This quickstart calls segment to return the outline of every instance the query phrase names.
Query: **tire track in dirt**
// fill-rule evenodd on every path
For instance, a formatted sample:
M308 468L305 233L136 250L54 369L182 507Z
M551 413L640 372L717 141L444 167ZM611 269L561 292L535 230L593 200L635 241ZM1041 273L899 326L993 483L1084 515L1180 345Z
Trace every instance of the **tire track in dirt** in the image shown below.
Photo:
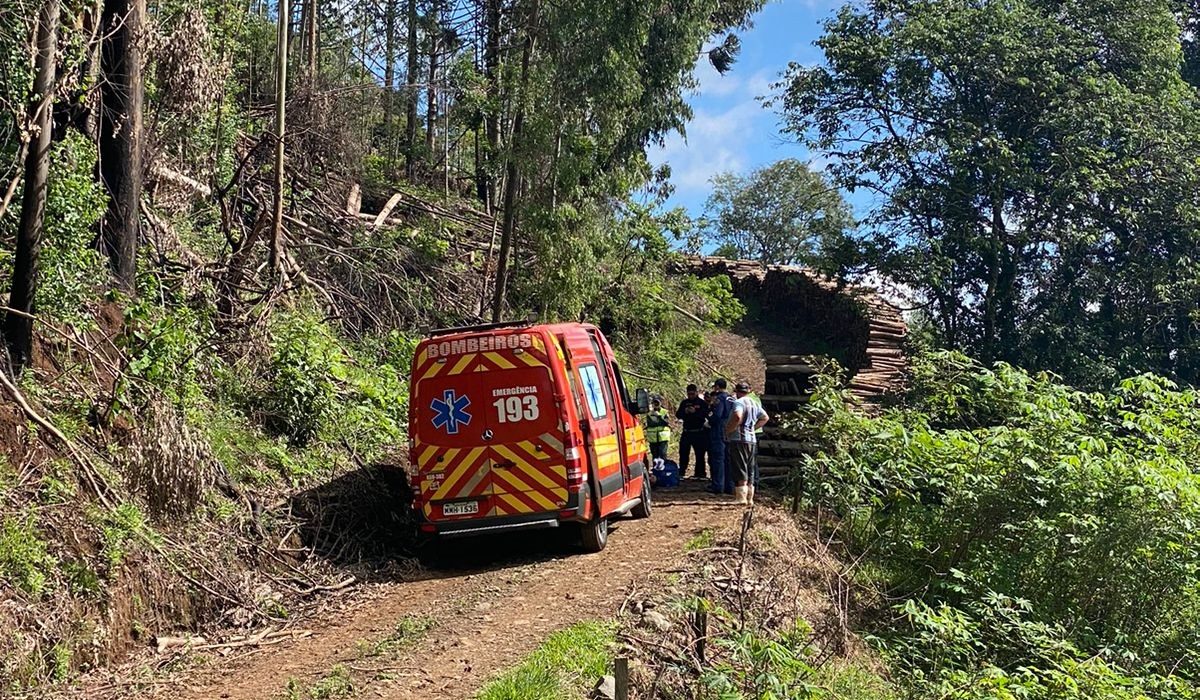
M686 555L685 544L703 529L734 527L743 511L725 500L703 494L695 483L657 494L653 516L648 520L623 519L614 523L607 549L595 555L577 554L558 537L544 538L527 535L464 543L462 559L454 563L471 569L433 571L429 580L375 584L357 593L334 620L309 619L298 621L295 627L313 629L313 636L262 648L235 661L220 660L186 676L160 684L144 698L256 700L283 697L289 679L308 685L324 677L338 663L354 670L358 697L459 699L472 697L489 678L517 663L551 633L582 620L608 618L616 612L632 584L677 568ZM378 664L362 660L361 648L388 638L402 618L427 615L437 622L430 632L405 651Z

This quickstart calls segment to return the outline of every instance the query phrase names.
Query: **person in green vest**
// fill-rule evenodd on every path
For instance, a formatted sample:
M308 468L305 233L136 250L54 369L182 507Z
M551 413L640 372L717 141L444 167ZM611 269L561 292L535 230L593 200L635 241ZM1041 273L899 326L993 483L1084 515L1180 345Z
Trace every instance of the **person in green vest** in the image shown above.
M651 400L651 409L644 419L645 434L648 442L652 459L666 459L668 444L670 440L669 413L663 408L660 399L656 398Z

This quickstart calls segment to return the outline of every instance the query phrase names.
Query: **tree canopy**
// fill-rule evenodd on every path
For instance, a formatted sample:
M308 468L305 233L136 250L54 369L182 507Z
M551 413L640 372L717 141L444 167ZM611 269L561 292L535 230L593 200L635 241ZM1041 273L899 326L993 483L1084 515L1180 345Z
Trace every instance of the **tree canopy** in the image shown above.
M850 189L868 188L883 202L868 221L887 250L882 262L887 272L926 296L928 316L941 340L990 360L1001 359L1060 372L1076 382L1103 382L1130 371L1155 370L1193 381L1200 377L1200 337L1196 330L1198 215L1200 125L1196 92L1184 79L1180 20L1169 0L1060 1L872 0L845 8L829 21L819 42L827 64L814 67L793 64L785 75L778 101L790 132L831 156L834 183Z
M755 170L748 174L721 173L712 179L713 189L706 206L709 223L709 240L734 257L755 260L765 264L817 264L825 252L837 249L854 223L851 211L838 189L821 174L799 160L787 159Z

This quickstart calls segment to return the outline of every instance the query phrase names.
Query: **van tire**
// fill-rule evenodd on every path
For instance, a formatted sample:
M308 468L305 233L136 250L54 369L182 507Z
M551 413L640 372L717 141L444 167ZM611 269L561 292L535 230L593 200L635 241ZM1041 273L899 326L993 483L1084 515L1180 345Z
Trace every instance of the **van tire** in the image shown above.
M609 526L607 518L601 517L596 517L595 519L581 525L581 534L582 546L585 551L591 553L601 552L605 547L607 542Z
M630 514L635 519L645 519L651 517L652 509L651 489L648 477L643 477L639 504L630 510Z

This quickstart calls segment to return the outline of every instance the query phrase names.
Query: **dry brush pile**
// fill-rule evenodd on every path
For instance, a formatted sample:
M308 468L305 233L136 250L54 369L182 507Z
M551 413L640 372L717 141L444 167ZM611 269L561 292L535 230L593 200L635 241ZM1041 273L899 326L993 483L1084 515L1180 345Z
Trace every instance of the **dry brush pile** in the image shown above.
M861 697L886 697L887 684L875 674L863 644L851 631L849 588L836 557L780 508L759 506L747 512L738 531L721 532L703 531L689 543L689 562L651 591L634 589L620 611L623 628L617 653L630 658L631 698L721 698L730 697L827 698L858 697L839 693L847 684L857 690L873 688L884 694Z

